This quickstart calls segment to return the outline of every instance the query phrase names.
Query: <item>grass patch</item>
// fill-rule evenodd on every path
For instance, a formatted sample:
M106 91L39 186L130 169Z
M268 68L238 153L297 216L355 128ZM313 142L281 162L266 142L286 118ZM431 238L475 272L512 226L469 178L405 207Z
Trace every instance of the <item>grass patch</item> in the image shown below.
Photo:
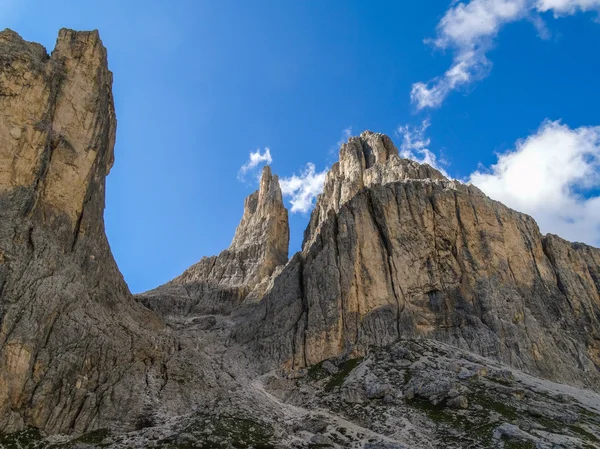
M5 449L32 449L42 447L43 437L37 429L29 428L22 431L4 435L0 435L0 448Z
M322 367L322 363L323 365L324 361L322 361L308 368L308 373L307 378L312 381L317 381L327 377L328 373Z
M342 385L347 377L352 371L363 359L362 357L359 358L351 359L343 363L338 367L340 371L332 377L332 378L326 385L324 389L329 392L333 390L334 388Z
M108 429L99 429L87 433L76 439L70 443L80 443L94 445L100 445L104 439L108 437L110 433Z
M196 422L186 428L181 432L192 434L196 441L178 443L175 437L163 440L158 447L166 449L190 449L200 447L204 449L223 449L231 447L237 448L272 449L276 447L270 442L273 432L270 426L250 419L225 416L218 417L210 416L200 416Z
M508 441L504 441L504 449L536 449L536 444L530 441L518 441L510 440Z

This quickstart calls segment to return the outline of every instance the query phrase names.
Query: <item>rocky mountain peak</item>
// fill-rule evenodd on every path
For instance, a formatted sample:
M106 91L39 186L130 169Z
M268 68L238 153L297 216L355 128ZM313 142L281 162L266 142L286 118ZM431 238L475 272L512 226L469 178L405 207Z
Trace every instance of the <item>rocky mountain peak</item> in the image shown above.
M80 32L64 29L59 32L56 46L50 57L40 44L28 43L10 29L0 33L0 60L9 68L0 74L0 143L0 189L25 188L30 196L28 207L51 216L66 215L70 222L72 232L76 235L87 223L83 216L84 205L88 208L91 222L101 219L104 203L104 180L112 165L116 125L112 93L112 73L108 70L107 55L97 32Z
M288 212L283 203L282 194L277 175L272 174L270 167L264 166L258 189L245 199L243 216L237 228L231 246L217 256L205 257L167 284L140 296L144 304L164 315L172 315L189 314L192 310L213 313L217 311L231 311L234 306L239 304L253 289L272 275L278 267L288 262L289 232Z
M533 219L486 197L479 189L446 179L434 168L402 158L388 136L367 131L343 144L312 215L303 250L288 260L289 226L278 178L265 166L258 190L248 196L231 246L216 256L204 258L173 281L133 298L114 260L105 235L103 218L105 177L112 165L116 124L106 52L96 32L61 31L53 54L7 30L0 34L0 446L15 447L107 447L351 447L366 449L409 447L595 447L600 436L600 396L590 390L600 391L600 249L541 234Z
M342 144L339 153L339 161L335 163L327 174L323 192L318 198L308 226L305 232L303 248L307 248L312 243L322 224L331 211L337 212L341 206L353 197L363 188L395 182L410 180L421 180L428 182L449 181L437 170L426 164L420 164L414 161L400 157L398 149L387 135L366 130L357 137L350 137L347 142Z
M274 263L280 265L287 262L289 237L288 218L287 211L283 203L282 194L277 175L273 175L269 166L264 166L260 180L259 189L247 197L245 201L243 217L236 230L235 235L229 250L235 251L262 241L268 246L272 247L269 251L274 258Z

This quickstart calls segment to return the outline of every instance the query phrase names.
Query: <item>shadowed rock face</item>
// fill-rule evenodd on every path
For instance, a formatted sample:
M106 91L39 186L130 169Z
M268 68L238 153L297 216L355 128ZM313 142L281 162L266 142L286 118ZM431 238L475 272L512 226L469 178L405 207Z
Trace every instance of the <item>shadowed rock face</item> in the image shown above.
M107 69L106 52L96 32L61 31L51 56L39 45L26 42L12 31L0 32L0 428L6 430L22 427L25 423L53 432L84 429L112 422L131 423L136 417L129 412L143 407L146 387L144 379L153 369L152 362L167 354L166 342L159 332L163 325L160 320L133 300L111 254L104 230L103 215L106 177L112 165L116 123L111 91L112 73Z
M494 359L532 374L573 385L600 389L600 249L541 234L533 219L491 200L475 187L448 180L435 169L400 158L390 138L368 131L342 145L339 162L332 167L306 230L303 250L288 260L289 226L277 177L266 167L258 190L246 199L244 214L230 247L217 256L205 258L168 284L133 298L116 266L105 235L103 218L105 178L111 168L116 125L106 53L96 32L61 31L53 54L7 30L0 33L0 432L34 426L51 433L76 433L106 427L120 431L165 422L187 413L264 415L272 420L292 411L291 423L301 415L266 393L259 377L267 371L284 368L299 376L303 368L331 358L338 366L351 357L368 354L372 346L384 348L401 338L430 338L432 348L449 345ZM432 364L409 368L425 379Z
M270 169L267 165L263 170L259 189L245 199L244 214L229 248L216 256L206 257L167 284L149 292L139 295L139 299L150 308L163 315L187 316L191 314L228 314L252 292L254 297L260 297L264 284L275 271L277 267L285 265L288 259L289 235L288 212L283 204L282 195L277 176L272 174Z

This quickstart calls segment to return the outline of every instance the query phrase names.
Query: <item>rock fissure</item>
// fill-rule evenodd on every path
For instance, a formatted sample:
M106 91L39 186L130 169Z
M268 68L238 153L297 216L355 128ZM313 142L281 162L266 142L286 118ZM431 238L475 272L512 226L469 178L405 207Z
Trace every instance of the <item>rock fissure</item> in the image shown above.
M380 220L373 202L373 197L370 191L367 191L367 202L369 209L369 211L378 234L380 242L383 244L385 262L388 268L389 280L396 305L396 328L398 335L401 335L400 328L400 300L397 293L395 277L396 272L393 265L393 248L391 243L388 238L384 225L378 220Z

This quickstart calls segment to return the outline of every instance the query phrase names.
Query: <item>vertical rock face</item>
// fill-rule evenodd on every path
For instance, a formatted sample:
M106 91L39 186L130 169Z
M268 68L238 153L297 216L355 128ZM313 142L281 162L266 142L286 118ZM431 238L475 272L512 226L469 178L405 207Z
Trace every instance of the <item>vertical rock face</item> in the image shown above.
M339 164L328 175L326 187L313 214L302 253L296 255L276 279L252 318L245 317L236 334L238 341L256 345L258 351L292 367L310 366L324 359L354 353L365 353L370 345L385 346L400 337L428 337L493 358L541 376L578 385L600 386L598 356L600 329L599 249L567 242L555 236L542 236L534 220L486 197L479 189L450 181L431 168L397 159L388 138L367 133L341 147Z
M51 431L83 431L91 427L136 421L134 410L142 408L147 388L143 380L153 369L151 360L159 361L155 348L164 344L157 332L163 326L160 320L133 300L112 256L104 231L103 215L106 177L112 165L116 123L111 92L112 74L107 68L106 53L97 33L61 30L51 56L39 45L26 42L15 33L8 30L0 33L0 429L8 430L30 425Z
M106 52L96 32L78 33L68 30L61 30L55 49L50 58L41 46L24 41L12 31L1 32L3 69L0 75L2 118L0 125L0 187L1 191L31 189L29 209L52 215L62 215L69 219L74 238L84 225L84 204L88 215L101 216L104 203L104 179L112 165L116 123L111 91L112 75L106 65Z
M283 204L282 195L277 176L271 173L270 167L266 166L263 170L259 189L246 198L242 220L238 226L230 247L217 256L206 257L169 283L154 290L140 295L139 299L150 308L164 315L177 315L221 313L229 313L256 287L271 276L277 267L285 264L288 259L289 235L288 212Z
M286 263L288 259L289 235L288 213L283 203L282 194L277 176L272 174L270 167L265 166L262 173L259 190L255 192L246 198L243 217L237 229L229 251L234 252L248 252L248 263L255 263L256 267L246 271L243 283L255 283L272 274L275 268Z

